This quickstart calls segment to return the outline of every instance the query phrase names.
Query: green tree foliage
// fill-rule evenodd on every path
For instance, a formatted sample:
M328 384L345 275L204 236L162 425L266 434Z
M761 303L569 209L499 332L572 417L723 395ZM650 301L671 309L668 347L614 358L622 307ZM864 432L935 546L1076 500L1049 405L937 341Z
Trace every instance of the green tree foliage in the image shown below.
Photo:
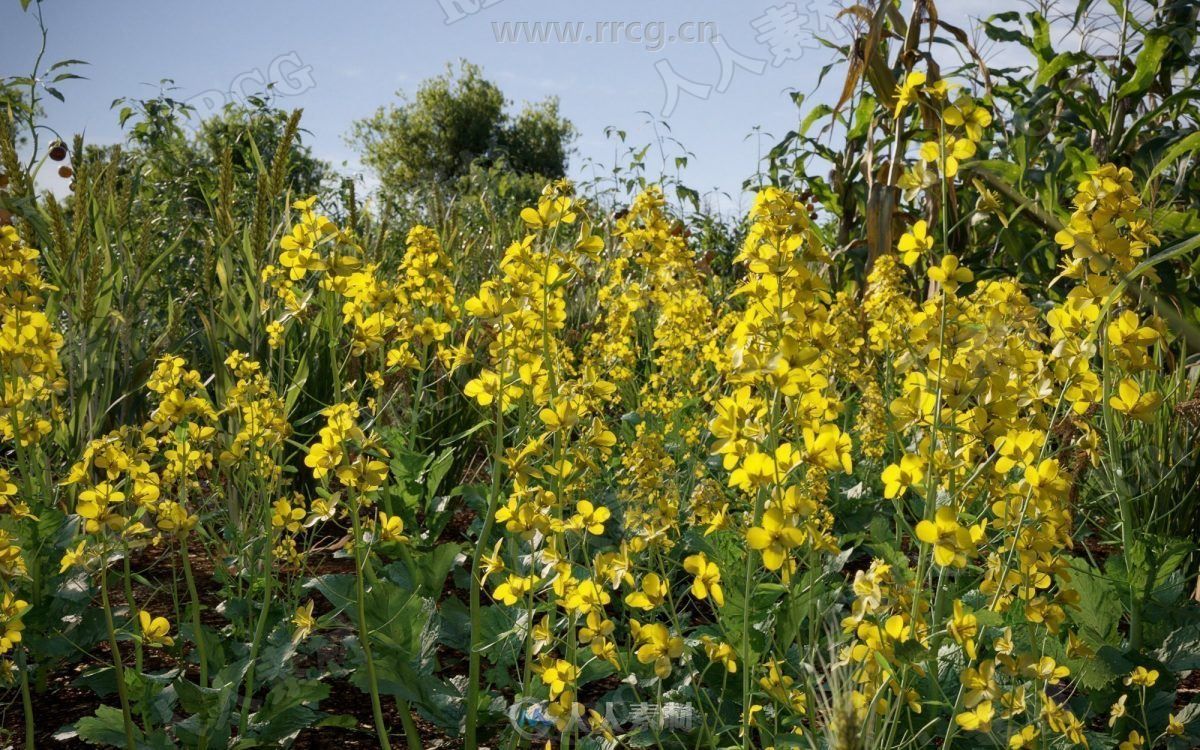
M575 130L571 123L561 116L556 97L525 105L519 113L511 114L508 102L496 84L486 79L478 66L461 60L457 70L448 65L446 72L423 82L409 101L401 91L402 104L383 106L370 117L356 122L349 140L362 154L364 163L378 175L385 195L393 202L408 203L415 195L459 185L475 165L489 167L498 164L516 174L551 179L564 176Z

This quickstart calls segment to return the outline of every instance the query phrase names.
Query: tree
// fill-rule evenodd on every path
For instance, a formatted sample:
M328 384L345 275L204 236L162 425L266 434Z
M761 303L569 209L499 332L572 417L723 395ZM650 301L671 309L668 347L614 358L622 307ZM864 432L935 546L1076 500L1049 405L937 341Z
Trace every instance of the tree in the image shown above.
M463 60L456 71L449 64L445 73L422 82L412 100L379 108L371 117L355 122L349 141L359 150L366 165L378 174L384 194L402 203L429 189L437 191L453 186L469 174L473 166L488 167L503 162L505 168L517 174L553 179L564 176L575 127L560 115L557 98L526 104L518 115L510 115L505 97L496 85L484 78L480 67Z

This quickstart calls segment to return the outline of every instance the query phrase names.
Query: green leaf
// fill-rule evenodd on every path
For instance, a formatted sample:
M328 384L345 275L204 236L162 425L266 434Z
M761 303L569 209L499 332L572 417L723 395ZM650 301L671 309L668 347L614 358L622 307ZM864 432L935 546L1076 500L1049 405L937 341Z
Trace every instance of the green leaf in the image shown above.
M700 195L698 191L692 188L680 184L675 186L676 197L682 202L686 201L691 204L694 210L700 211Z
M1171 633L1164 639L1161 646L1156 652L1156 657L1174 672L1179 673L1192 670L1200 669L1200 623L1192 623Z
M402 567L394 565L388 566L387 573L395 583L420 595L439 599L447 578L454 567L456 559L461 550L459 544L447 543L426 552L415 551L410 547L403 545L398 548L403 563Z
M1123 613L1122 598L1117 586L1101 572L1080 559L1073 559L1071 587L1080 595L1078 609L1073 612L1073 618L1080 626L1083 637L1094 646L1113 645L1119 642L1118 625Z
M269 682L289 677L295 664L294 658L298 645L292 635L292 630L289 620L281 619L268 636L259 660L258 674L262 680Z
M324 596L337 611L341 611L351 606L355 600L354 592L355 580L354 576L350 574L328 574L314 578L304 584L305 589L315 589Z
M75 734L84 741L94 745L123 747L127 744L124 729L124 719L121 710L110 706L100 706L94 715L80 719L74 726ZM135 742L141 743L144 739L144 734L134 723L133 732Z
M381 653L389 653L396 659L414 662L425 658L436 640L436 628L431 627L431 619L434 612L432 601L416 595L412 590L385 579L381 579L372 584L365 597L366 618L372 635L372 646L378 648Z
M1162 59L1171 39L1164 33L1155 31L1148 34L1144 40L1142 48L1137 57L1133 76L1121 86L1117 93L1117 98L1125 98L1137 95L1146 90L1159 70Z
M250 718L251 726L258 744L266 746L283 746L303 729L316 723L323 715L316 710L316 705L330 694L329 685L313 680L301 680L290 678L274 685L267 695L263 707Z
M51 65L48 69L48 73L61 68L76 65L88 65L88 62L80 59L71 58L59 61Z
M749 609L750 639L752 650L761 654L766 646L765 635L760 626L768 620L768 613L772 612L786 592L785 588L777 583L759 583L753 586L750 597L745 596L740 582L731 581L726 588L726 605L719 610L719 619L724 629L729 635L732 643L742 639L744 615Z
M1200 148L1200 130L1190 134L1174 144L1168 149L1152 170L1149 176L1151 180L1159 175L1185 154L1190 154Z
M446 448L429 466L425 476L426 498L431 499L435 496L442 482L453 464L454 456L453 448Z
M1027 13L1034 34L1030 42L1029 46L1042 64L1054 58L1055 54L1051 43L1050 26L1045 16L1038 12Z
M815 107L804 119L801 123L798 132L802 135L806 134L807 130L812 126L812 124L821 118L832 114L833 110L830 106L823 104Z
M1035 85L1043 85L1052 80L1059 74L1075 65L1086 62L1087 58L1086 54L1075 52L1069 52L1054 56L1048 63L1040 66L1034 81Z

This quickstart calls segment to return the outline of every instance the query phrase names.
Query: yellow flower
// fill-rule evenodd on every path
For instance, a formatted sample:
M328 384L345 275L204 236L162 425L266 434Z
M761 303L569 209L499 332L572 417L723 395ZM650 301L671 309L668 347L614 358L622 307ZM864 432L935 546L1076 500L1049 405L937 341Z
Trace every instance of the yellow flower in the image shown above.
M523 577L511 573L506 580L497 587L493 597L509 606L513 606L534 588L539 580L536 576Z
M970 139L961 139L951 135L946 135L942 142L937 140L925 142L920 149L919 154L922 160L926 162L939 164L943 175L947 178L953 178L958 172L960 161L973 157L977 150L976 143Z
M955 721L959 726L968 731L991 732L991 723L995 715L994 705L989 701L979 703L975 708L959 714L955 716Z
M925 73L920 71L910 71L896 90L896 103L894 111L894 119L899 119L907 106L916 102L918 89L926 83L927 77Z
M548 427L551 432L570 428L577 424L586 412L585 405L581 399L573 398L563 398L554 403L552 408L543 408L539 415L540 420Z
M911 636L912 628L907 624L904 616L899 614L888 617L884 624L884 631L892 640L902 643L907 641Z
M978 142L982 137L982 131L992 123L992 116L986 108L980 106L969 96L963 95L954 104L946 108L943 113L943 120L948 125L964 128L970 141Z
M1153 412L1161 402L1161 395L1156 391L1142 393L1140 386L1133 378L1126 377L1118 385L1118 392L1109 398L1109 405L1115 410L1138 420L1148 421L1153 417Z
M762 525L748 529L746 533L747 542L752 549L759 550L762 554L764 566L773 571L782 567L788 551L802 543L805 537L800 530L785 521L782 510L778 508L770 508L763 514Z
M363 493L368 493L376 491L382 486L387 477L388 467L384 462L371 458L364 454L360 454L350 462L341 466L337 471L337 476L339 480L348 486L354 488Z
M21 642L24 625L22 618L29 606L27 602L16 598L11 592L6 592L0 602L0 655L11 651L15 644Z
M927 274L930 279L940 284L948 293L953 294L961 283L967 283L974 279L973 273L968 269L960 266L958 258L951 254L944 255L939 264L928 269Z
M985 660L976 667L969 667L963 670L961 677L961 683L966 692L964 696L964 705L968 708L973 708L983 702L989 702L994 700L999 690L995 677L995 662L991 660ZM1005 696L1001 696L1002 704Z
M594 607L587 615L586 625L580 628L578 632L579 642L584 645L590 644L595 639L609 639L615 631L615 624L604 616L603 611Z
M964 612L962 600L956 599L953 604L953 616L947 627L948 631L957 643L963 646L969 659L973 660L976 658L975 637L978 633L977 617L973 614Z
M555 227L560 223L573 223L577 216L572 199L566 196L543 196L539 201L537 208L526 208L521 211L520 217L529 227L537 229L547 229Z
M305 459L305 465L312 469L314 478L319 480L331 471L335 470L342 462L345 456L344 451L340 445L328 443L322 440L310 446Z
M665 625L657 623L641 626L638 630L637 640L642 644L637 650L636 654L638 661L643 664L654 663L656 675L665 679L671 673L671 660L679 658L683 654L684 642L681 637L671 634Z
M709 561L703 552L686 557L684 561L684 569L695 577L691 590L692 594L698 599L705 599L711 595L713 600L718 607L723 606L724 602L723 590L721 586L721 573L716 563Z
M1115 347L1149 347L1161 339L1161 334L1154 328L1142 325L1137 313L1131 310L1126 310L1114 318L1107 328L1108 341Z
M503 539L498 539L494 545L491 554L484 554L481 556L480 567L483 573L480 582L482 586L489 576L502 572L507 568L500 554L500 549L504 541Z
M275 502L272 509L271 526L276 529L284 529L291 533L297 533L306 515L304 510L301 506L293 507L287 500L281 499Z
M1159 672L1156 670L1148 670L1144 667L1138 666L1127 676L1123 679L1125 686L1153 687L1156 683L1159 677Z
M592 535L602 535L604 531L604 523L612 516L608 508L601 506L597 507L587 500L582 500L576 504L576 514L571 520L571 527L583 530Z
M958 522L955 511L950 507L944 506L937 509L934 522L923 520L916 526L916 534L920 541L933 545L934 560L939 566L963 568L967 563L967 552L975 552L976 544L983 535L983 530L979 527L964 528Z
M902 261L909 266L913 266L921 256L932 251L934 244L933 237L928 234L928 223L924 220L919 220L913 226L911 231L902 235L898 243L898 249L902 255Z
M86 560L85 552L86 548L86 540L80 542L75 548L65 551L62 558L60 566L60 573L64 573L75 566L83 564Z
M80 492L75 512L85 520L85 530L89 533L95 533L99 531L103 523L108 522L109 507L120 504L125 498L125 494L116 490L109 482L101 482L93 487Z
M625 597L625 601L629 606L645 610L651 610L663 603L668 590L666 585L657 574L649 573L642 578L641 590L630 593Z
M268 346L272 348L279 348L282 344L285 331L283 323L279 321L273 321L268 323L265 329L268 336Z
M737 653L732 645L715 639L706 635L701 637L701 642L710 661L723 665L729 674L737 673Z
M291 619L291 623L294 628L293 641L298 642L307 638L317 627L317 622L313 614L314 602L310 600L303 605L297 608Z
M1185 731L1185 726L1177 717L1174 713L1168 715L1168 725L1166 731L1168 735L1177 737L1183 735Z
M1036 725L1027 725L1011 735L1009 739L1009 746L1010 750L1024 750L1027 748L1035 748L1039 735L1039 731Z
M1041 452L1042 447L1045 442L1045 433L1039 430L1017 430L1008 433L995 441L998 455L995 468L998 473L1005 474L1015 467L1022 467L1032 464Z
M464 389L464 394L469 398L473 398L482 406L489 406L499 397L501 408L507 410L513 402L522 395L523 389L515 383L506 384L502 389L500 376L492 370L482 370L478 377L468 382Z
M1045 681L1050 684L1056 684L1071 674L1069 668L1063 665L1058 665L1052 657L1048 656L1043 656L1035 663L1031 664L1028 670L1031 677Z
M386 513L381 512L379 515L377 531L379 540L383 542L405 542L409 539L403 534L404 528L403 519L396 515L390 516Z
M823 424L818 432L806 427L803 431L806 453L806 460L815 465L834 472L839 469L848 474L852 472L851 447L851 439L849 435L842 432L836 424Z
M1127 704L1128 695L1123 694L1110 709L1110 717L1108 723L1109 728L1114 727L1117 722L1127 714Z
M574 250L595 262L600 262L601 258L601 254L604 248L604 237L601 235L593 234L591 224L586 221L581 224L579 236L574 246Z
M924 478L925 472L925 459L909 454L902 456L899 464L892 464L885 468L881 477L884 484L884 496L888 499L894 499L905 493L909 487L920 484Z
M548 686L551 700L554 700L570 688L578 676L578 668L565 660L557 659L539 675L544 683Z
M782 478L776 473L781 471L770 454L754 451L744 457L741 464L730 476L730 486L743 489L749 492L777 481Z
M937 178L935 174L927 169L925 161L917 161L897 179L897 186L901 188L904 199L911 202L916 199L922 190L925 190L937 184Z
M170 622L164 617L154 617L148 611L142 610L139 613L139 621L143 643L151 647L169 647L174 645L174 639L169 635L170 629Z
M548 614L535 624L532 630L533 651L535 654L539 653L549 645L553 638L552 630Z
M280 242L280 247L283 251L280 256L280 264L285 268L289 269L289 276L294 282L303 279L308 272L323 271L327 267L325 262L316 251L314 246L318 238L309 225L301 223L295 225L290 233L282 238Z
M602 614L603 609L611 600L611 595L592 579L586 579L578 582L570 592L565 601L565 605L568 609L580 614L587 614L589 618L598 612Z

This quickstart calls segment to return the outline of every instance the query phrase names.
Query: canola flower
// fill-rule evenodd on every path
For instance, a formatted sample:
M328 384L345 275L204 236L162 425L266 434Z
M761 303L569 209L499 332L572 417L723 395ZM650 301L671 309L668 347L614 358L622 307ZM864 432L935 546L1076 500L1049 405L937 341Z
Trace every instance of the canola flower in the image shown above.
M37 465L21 459L38 450L38 445L47 439L65 416L58 399L67 386L59 354L65 342L47 311L47 295L58 290L44 279L39 268L40 251L28 246L13 226L0 226L0 448L6 456L5 466L0 467L0 511L7 525L0 529L0 681L9 685L18 679L18 665L25 662L17 654L31 605L20 593L31 580L24 543L27 525L38 521L31 508L30 482ZM19 676L24 690L28 690L28 675L21 669Z
M647 186L620 215L605 217L566 181L553 182L519 214L519 232L482 279L460 273L462 260L428 226L413 226L390 265L318 210L316 197L295 201L275 258L259 274L262 328L207 376L178 354L162 354L146 379L147 418L92 437L58 484L71 538L51 568L99 584L115 671L143 668L144 648L197 669L199 686L211 691L204 611L189 562L223 517L258 536L247 550L223 550L224 575L254 582L236 605L250 609L248 665L239 677L240 727L249 726L264 651L317 649L349 619L380 745L390 742L382 702L394 685L394 631L374 620L397 579L415 580L418 557L441 540L417 491L436 471L410 465L446 402L476 421L448 455L482 478L465 526L475 549L455 548L465 602L429 602L455 612L466 635L465 742L479 744L490 682L502 677L514 701L538 700L569 743L588 729L619 739L589 688L609 677L639 698L668 703L685 694L704 708L704 736L723 746L793 746L826 733L835 747L854 747L862 737L994 743L1012 748L1085 745L1099 722L1119 747L1144 747L1188 731L1173 713L1155 738L1140 713L1165 675L1144 665L1110 680L1119 697L1101 712L1074 697L1086 678L1076 666L1102 645L1079 614L1076 488L1113 424L1152 424L1170 397L1156 381L1168 327L1123 289L1128 276L1158 243L1128 168L1100 164L1077 184L1070 221L1054 239L1061 252L1061 295L1051 296L967 264L939 217L910 212L892 250L873 259L861 285L841 283L820 221L800 194L772 185L756 193L730 277L715 280L659 187ZM54 434L64 382L36 253L3 227L0 298L5 376L3 444L32 447ZM892 120L937 123L895 169L904 202L962 179L965 162L988 151L988 104L916 70L899 82ZM125 572L125 611L110 602L110 571L141 553L173 552L189 590L177 632L153 601L138 602ZM0 528L0 673L13 677L29 611L26 537ZM316 608L318 587L300 587L323 542L353 560L353 590L330 611ZM330 344L329 401L312 406L305 382L282 377L315 340ZM33 522L20 467L0 467L0 509L16 523ZM119 676L124 730L132 738L134 712ZM414 712L401 697L398 714L411 741ZM121 655L122 638L133 643L133 666ZM500 641L514 656L500 664Z

